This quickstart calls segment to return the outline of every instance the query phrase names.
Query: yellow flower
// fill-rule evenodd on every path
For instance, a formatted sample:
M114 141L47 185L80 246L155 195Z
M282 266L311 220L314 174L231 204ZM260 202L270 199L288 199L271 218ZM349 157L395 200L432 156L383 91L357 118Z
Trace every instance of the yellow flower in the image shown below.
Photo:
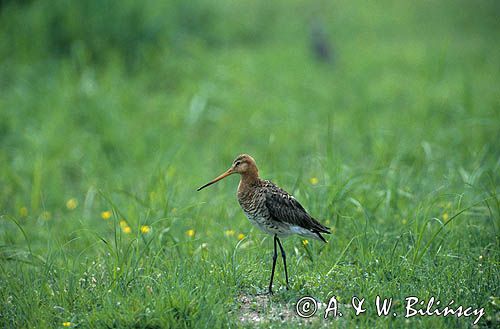
M446 211L443 215L443 219L445 222L448 221L449 217L448 213Z
M101 218L105 220L109 220L107 219L111 218L112 214L112 212L108 210L109 211L105 211L101 212Z
M403 220L402 218L402 223L403 225L407 224L407 220L405 217Z
M246 237L245 236L243 233L238 234L238 238L237 236L238 240L242 241L240 240L242 240Z
M195 236L195 230L191 229L190 229L186 231L187 236L192 238L193 237Z
M311 177L313 178L309 178L311 179L309 180L312 185L316 185L320 182L319 181L317 177Z
M51 216L51 213L49 211L45 211L41 214L41 218L45 220L50 220Z
M28 214L28 210L27 208L23 206L23 208L22 206L19 210L19 215L22 217L26 217Z
M71 322L64 322L61 324L65 327L70 327L71 326Z
M310 242L306 239L302 240L302 243L305 248L309 243Z
M74 198L70 198L66 203L66 207L70 210L74 210L78 205L78 201Z
M141 231L141 233L146 234L150 232L151 228L150 226L146 225L142 225L140 229Z
M228 230L226 230L224 234L229 237L230 236L234 236L235 232L234 230L230 229Z
M123 232L127 234L131 233L131 229L127 222L125 221L127 220L121 219L119 223L120 226Z

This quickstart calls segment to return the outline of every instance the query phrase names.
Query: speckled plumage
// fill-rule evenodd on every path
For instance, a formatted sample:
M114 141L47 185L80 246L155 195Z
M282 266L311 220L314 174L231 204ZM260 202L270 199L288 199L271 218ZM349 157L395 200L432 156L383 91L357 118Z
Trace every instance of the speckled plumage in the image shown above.
M329 229L321 224L309 215L298 201L291 195L268 180L263 180L259 178L249 183L244 183L243 178L239 185L237 195L239 203L250 222L265 232L273 235L275 234L280 237L284 237L295 233L304 236L319 239L326 242L320 233L325 233L330 234Z

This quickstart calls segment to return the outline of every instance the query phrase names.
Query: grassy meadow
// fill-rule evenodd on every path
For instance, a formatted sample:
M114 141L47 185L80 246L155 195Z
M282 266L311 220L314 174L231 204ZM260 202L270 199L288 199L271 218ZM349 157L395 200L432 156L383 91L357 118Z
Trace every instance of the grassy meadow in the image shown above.
M101 1L0 1L0 327L5 328L278 328L303 327L324 328L496 328L500 321L500 6L497 1L284 1ZM282 261L278 257L273 296L265 296L271 271L272 239L248 223L236 200L237 176L232 176L198 193L195 189L223 172L240 152L253 155L263 178L270 179L295 196L314 217L333 230L326 244L295 236L281 240L287 253L290 289L286 291ZM473 327L475 317L403 316L408 295L427 302L433 296L444 305L484 308L484 314ZM302 319L294 312L297 300L308 295L321 302L319 311L309 319ZM375 297L392 298L395 315L376 316ZM321 311L334 295L344 316L324 319ZM365 298L366 313L355 315L351 297ZM329 51L320 53L318 43Z

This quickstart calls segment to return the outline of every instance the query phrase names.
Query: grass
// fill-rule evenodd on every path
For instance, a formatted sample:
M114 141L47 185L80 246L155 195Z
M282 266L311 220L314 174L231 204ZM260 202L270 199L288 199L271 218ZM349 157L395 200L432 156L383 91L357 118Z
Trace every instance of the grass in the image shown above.
M190 5L175 1L137 6L131 0L99 10L62 1L2 2L0 16L0 89L0 327L156 328L181 327L330 327L420 327L431 328L470 327L474 318L420 316L404 319L405 297L431 298L486 310L477 327L497 327L499 322L500 138L500 98L498 93L500 61L498 6L493 0L470 3L465 1L373 3L344 1L332 3L299 1L209 2L197 0ZM263 297L271 273L272 239L247 222L234 196L238 178L232 177L198 193L194 190L226 169L236 155L244 152L254 155L262 174L295 195L311 214L333 230L328 245L295 237L283 240L288 257L291 290L285 290L282 263L278 261L273 297ZM307 321L294 314L296 300L307 295L325 304L334 295L346 316L324 320L319 313ZM335 53L333 63L317 62L310 50L310 22L320 19ZM376 296L393 299L397 317L377 317L373 304ZM353 295L366 299L367 314L356 316L349 304Z

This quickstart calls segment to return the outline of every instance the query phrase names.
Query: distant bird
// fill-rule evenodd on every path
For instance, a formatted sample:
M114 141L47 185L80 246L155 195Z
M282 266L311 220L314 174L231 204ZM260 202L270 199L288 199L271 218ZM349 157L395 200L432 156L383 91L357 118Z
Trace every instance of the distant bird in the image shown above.
M298 201L291 195L268 180L262 180L259 175L255 160L250 155L242 154L237 157L228 170L213 180L197 189L198 191L232 174L237 173L241 176L237 192L237 196L239 203L250 222L265 232L274 236L274 249L271 278L268 291L272 295L272 287L277 257L277 244L280 249L284 265L287 289L289 288L287 267L286 264L286 255L279 238L294 234L298 234L302 236L316 239L326 242L321 233L331 234L330 229L326 227L310 216Z
M311 22L310 35L310 42L311 49L314 55L318 61L327 63L329 62L333 62L334 57L333 48L328 40L328 36L324 24L319 20L315 20Z

